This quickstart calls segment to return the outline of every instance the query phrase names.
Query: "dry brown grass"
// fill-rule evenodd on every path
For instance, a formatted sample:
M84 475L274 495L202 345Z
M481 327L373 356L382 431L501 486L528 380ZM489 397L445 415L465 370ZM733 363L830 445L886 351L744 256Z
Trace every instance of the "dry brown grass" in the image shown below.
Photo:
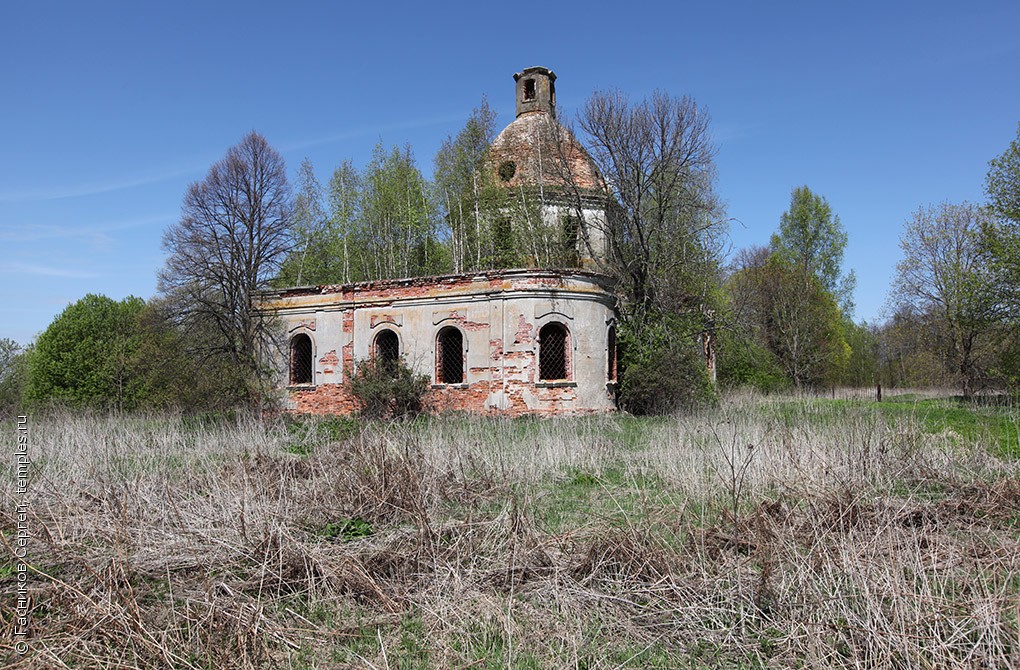
M325 424L263 424L251 419L199 425L179 417L41 416L32 419L31 451L36 473L31 489L33 630L27 657L12 654L9 623L0 632L8 666L37 668L628 667L1015 667L1020 664L1020 480L1016 463L993 457L990 445L926 431L909 419L892 424L862 403L818 409L807 403L793 416L777 416L773 402L745 396L701 416L643 421L622 417L510 422L455 418L400 425L373 424L345 433ZM10 623L15 585L8 553L0 613ZM13 533L12 502L4 507L3 532ZM6 501L14 490L5 476Z

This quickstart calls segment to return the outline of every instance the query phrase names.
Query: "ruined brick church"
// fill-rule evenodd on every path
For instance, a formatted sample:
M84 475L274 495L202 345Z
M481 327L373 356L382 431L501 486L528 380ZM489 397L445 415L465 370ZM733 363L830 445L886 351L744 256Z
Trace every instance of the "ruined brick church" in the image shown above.
M280 390L290 411L347 414L358 408L346 382L362 362L374 357L401 359L432 382L425 400L432 411L458 410L507 416L599 413L615 410L616 356L616 298L609 278L590 270L605 244L603 233L608 205L605 187L585 150L555 121L555 73L540 66L515 73L516 119L499 134L486 157L495 180L507 189L548 187L540 202L542 219L555 223L573 215L577 228L576 254L584 270L507 269L422 278L383 280L350 284L288 288L264 293L262 307L276 313L286 332L287 346L278 363ZM575 198L568 203L562 192L569 185Z

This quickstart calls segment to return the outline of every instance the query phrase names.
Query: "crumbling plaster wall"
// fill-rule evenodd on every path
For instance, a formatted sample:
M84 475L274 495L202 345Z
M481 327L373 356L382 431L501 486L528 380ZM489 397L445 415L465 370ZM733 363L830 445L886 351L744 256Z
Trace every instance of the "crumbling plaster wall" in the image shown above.
M589 273L506 271L425 279L385 281L343 286L288 290L266 295L263 305L277 314L289 339L299 332L309 335L313 343L313 384L285 387L287 408L298 412L347 414L357 409L345 383L360 361L370 358L375 337L385 328L397 333L403 358L416 372L427 375L433 385L425 400L433 411L457 410L508 415L538 414L547 415L605 412L615 410L612 384L608 383L608 332L615 319L615 297L605 288L605 279ZM537 335L543 326L551 322L561 323L568 329L568 379L545 382L539 379ZM453 324L463 334L465 381L460 384L438 384L436 370L436 337L440 329ZM286 383L287 361L280 360L281 387Z

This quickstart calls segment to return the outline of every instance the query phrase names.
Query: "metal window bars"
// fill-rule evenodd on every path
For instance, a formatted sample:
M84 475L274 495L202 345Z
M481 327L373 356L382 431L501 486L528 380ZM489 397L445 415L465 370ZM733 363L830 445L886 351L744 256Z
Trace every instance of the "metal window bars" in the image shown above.
M437 339L437 382L443 384L458 384L464 382L463 336L457 328L448 327L441 330Z
M312 384L312 346L310 338L303 334L298 334L291 340L290 353L290 385Z
M540 380L545 381L568 379L568 366L567 331L561 324L551 323L543 326L539 333L539 366Z

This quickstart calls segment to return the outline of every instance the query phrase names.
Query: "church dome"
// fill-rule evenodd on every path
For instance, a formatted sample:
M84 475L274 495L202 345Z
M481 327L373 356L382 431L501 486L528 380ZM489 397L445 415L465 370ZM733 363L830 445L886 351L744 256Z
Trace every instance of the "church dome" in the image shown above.
M515 75L517 118L498 135L489 150L487 165L496 183L511 188L522 186L564 187L573 184L585 190L605 192L604 183L589 155L572 134L555 119L555 73L543 67L530 67Z

